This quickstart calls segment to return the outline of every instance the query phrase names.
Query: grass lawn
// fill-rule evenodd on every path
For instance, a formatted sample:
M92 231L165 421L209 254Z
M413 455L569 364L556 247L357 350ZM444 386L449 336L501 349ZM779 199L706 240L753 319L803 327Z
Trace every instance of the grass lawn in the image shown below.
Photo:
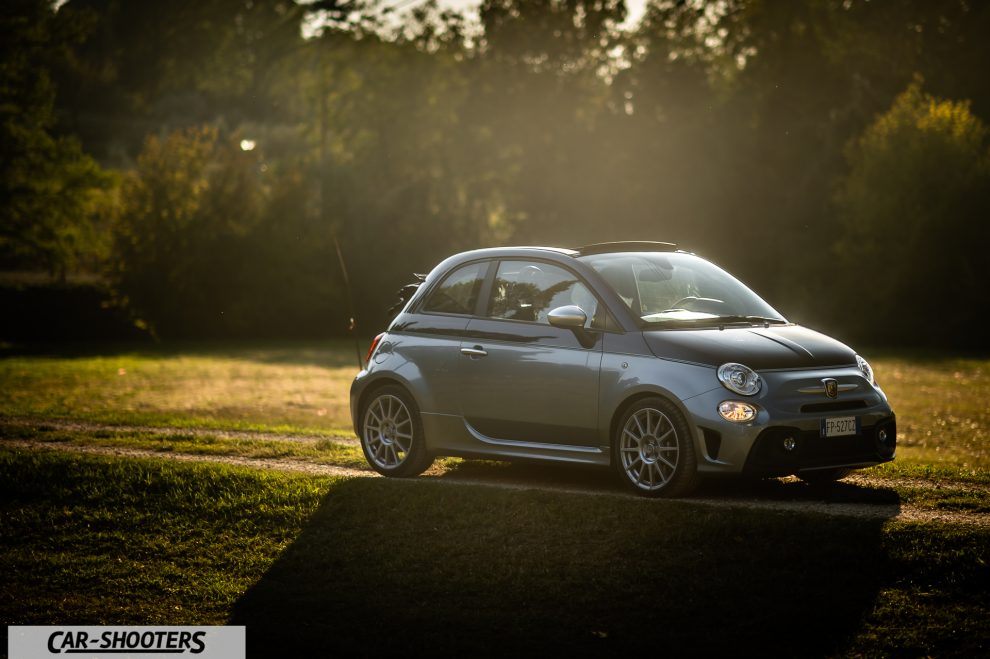
M82 446L119 447L147 450L163 453L181 453L206 456L233 456L263 459L288 459L351 468L370 469L359 445L354 441L343 441L326 438L289 439L257 438L246 435L229 436L217 431L191 433L180 428L158 432L129 428L125 426L92 430L66 429L41 423L29 425L5 423L0 418L0 438Z
M954 466L966 470L990 471L990 359L971 359L919 355L914 357L892 356L877 358L872 361L877 377L897 415L898 431L897 462L905 464Z
M333 479L224 467L19 450L0 441L0 624L246 624L253 656L299 656L319 650L344 654L577 654L635 652L663 654L979 656L990 653L990 532L976 527L912 524L532 490L506 490L446 482L441 473L519 473L515 464L447 461L433 480ZM353 343L183 347L18 355L8 348L0 359L0 438L202 454L291 459L353 467L365 464L348 425L348 386L356 370ZM923 508L986 513L990 507L990 407L990 360L897 356L869 356L898 416L898 461L865 471L881 481L840 484L831 497L836 502L912 504ZM770 480L737 496L790 500L804 485ZM231 430L265 431L297 436L286 438L224 433ZM112 428L71 428L54 421L111 424ZM918 479L938 481L939 488L918 487ZM707 493L731 498L734 487Z
M358 370L353 341L338 341L321 344L275 344L264 346L217 346L198 344L72 355L17 355L0 358L0 415L96 422L114 424L317 433L353 436L349 415L349 384Z
M357 370L354 343L341 340L315 344L228 345L182 344L156 349L126 350L74 355L10 354L0 359L0 415L132 425L248 430L352 436L348 403L349 385ZM990 470L990 369L990 359L937 358L924 355L915 357L893 356L870 357L877 376L897 414L899 437L897 465L937 465L969 472Z
M154 460L103 458L0 448L0 616L5 624L126 624L245 623L251 656L302 656L313 653L481 655L646 652L651 654L979 656L990 650L990 532L774 512L719 509L685 503L532 491L512 491L428 481L342 480Z

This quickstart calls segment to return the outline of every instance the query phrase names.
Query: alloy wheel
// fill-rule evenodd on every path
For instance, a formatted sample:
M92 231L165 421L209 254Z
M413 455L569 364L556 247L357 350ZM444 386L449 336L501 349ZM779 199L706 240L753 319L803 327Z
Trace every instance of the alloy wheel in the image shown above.
M363 440L368 458L383 469L394 469L403 464L410 452L413 440L413 426L411 413L401 399L391 394L383 394L372 401L366 410L364 419Z
M671 421L662 411L650 407L646 407L637 411L628 418L622 430L619 451L623 471L632 484L643 490L654 491L664 488L675 475L680 457L680 451L677 432Z

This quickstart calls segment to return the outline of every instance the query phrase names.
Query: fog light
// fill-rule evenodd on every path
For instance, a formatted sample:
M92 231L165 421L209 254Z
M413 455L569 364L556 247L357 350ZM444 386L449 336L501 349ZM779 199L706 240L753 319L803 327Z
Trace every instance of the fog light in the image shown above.
M886 442L887 438L887 434L886 430L882 429L881 429L878 434L878 438L880 442Z
M786 437L783 441L782 445L783 445L784 450L789 452L794 450L796 446L796 440L792 437Z
M750 421L756 417L757 413L757 409L752 405L738 401L723 401L718 407L718 411L721 416L728 421L742 423Z

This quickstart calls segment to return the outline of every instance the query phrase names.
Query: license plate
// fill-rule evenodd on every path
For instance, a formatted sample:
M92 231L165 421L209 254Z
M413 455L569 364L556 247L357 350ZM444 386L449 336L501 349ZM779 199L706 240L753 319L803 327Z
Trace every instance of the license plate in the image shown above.
M854 416L850 417L826 418L821 420L820 434L821 438L854 435L859 433L859 421L858 417Z

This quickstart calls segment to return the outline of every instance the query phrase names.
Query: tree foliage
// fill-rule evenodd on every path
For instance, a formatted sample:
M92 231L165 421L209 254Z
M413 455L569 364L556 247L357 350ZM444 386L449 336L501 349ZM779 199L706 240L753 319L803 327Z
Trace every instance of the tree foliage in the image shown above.
M52 8L43 0L18 0L7 4L0 16L0 183L0 262L7 268L39 268L61 277L89 257L101 255L104 247L97 221L107 214L112 202L113 179L82 151L76 138L55 134L55 90L48 72L62 45L59 40L71 36L56 30Z
M212 127L174 132L165 138L149 137L133 172L124 183L122 211L115 238L115 273L120 292L138 313L152 319L156 329L168 335L182 335L190 332L217 333L221 329L244 321L236 316L228 320L232 301L240 301L238 277L252 264L244 263L244 240L257 225L266 190L257 172L256 158L220 137Z
M967 342L967 329L977 325L985 292L984 247L990 235L990 147L987 125L972 114L969 103L940 99L924 93L916 80L849 146L849 173L843 178L837 194L841 225L837 250L843 271L855 273L861 284L848 280L847 285L857 292L854 308L866 326L885 326L894 337L914 343L951 341L954 345Z
M111 271L120 293L164 334L314 335L342 331L352 313L335 247L345 253L360 332L376 332L396 288L453 251L502 243L572 244L635 238L674 241L733 270L793 319L841 334L880 335L870 310L901 313L910 287L920 290L902 263L921 260L931 291L970 287L967 260L922 254L925 243L948 254L978 242L982 158L963 156L963 144L986 151L980 127L990 116L990 84L978 62L987 61L990 10L969 0L906 0L897 4L856 0L651 0L639 25L622 27L626 6L617 0L484 0L471 21L435 4L326 0L306 5L284 0L165 0L151 4L118 0L69 0L56 12L40 0L17 2L37 10L25 21L4 23L14 36L3 44L6 97L21 99L9 126L32 126L18 172L45 191L8 193L12 206L34 203L3 239L41 245L43 235L63 235L61 245L82 244L80 225L41 217L85 217L87 202L112 218L114 189L94 187L92 166L71 136L104 164L126 173ZM974 132L963 137L904 118L931 104ZM327 21L310 39L300 33L316 13ZM898 254L897 268L875 266L882 249ZM934 226L949 227L940 243L911 235L932 236ZM864 300L863 312L843 313L851 300ZM898 245L884 248L884 236L898 230ZM911 83L919 73L932 100ZM49 35L65 34L56 50Z

